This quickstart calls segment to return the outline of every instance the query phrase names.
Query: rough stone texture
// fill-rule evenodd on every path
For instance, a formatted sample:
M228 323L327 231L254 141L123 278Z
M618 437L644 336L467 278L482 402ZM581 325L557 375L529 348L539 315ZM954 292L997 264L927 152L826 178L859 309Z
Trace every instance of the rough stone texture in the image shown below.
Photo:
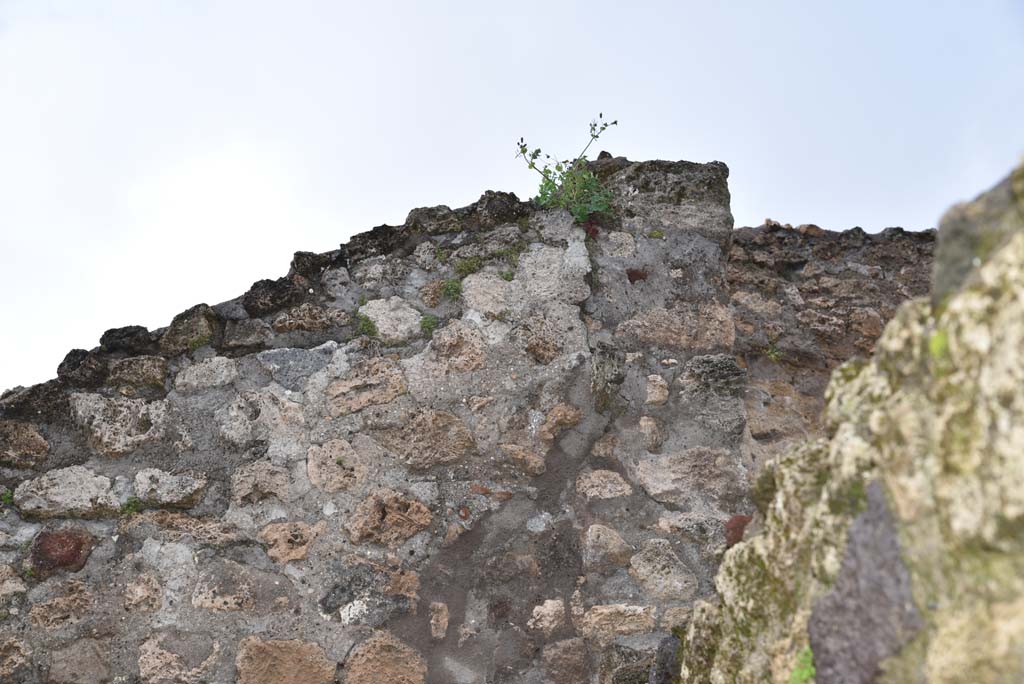
M142 445L160 439L163 435L166 418L166 405L164 401L148 402L140 399L108 398L98 394L75 393L70 396L75 421L89 433L91 445L106 456L117 457L124 456Z
M387 299L371 300L359 308L359 314L367 317L373 322L382 341L392 344L402 343L420 334L420 326L421 314L399 297L391 297Z
M111 366L108 382L117 388L120 394L131 397L136 396L163 396L165 383L168 372L167 362L163 357L150 355L126 358L115 362Z
M682 642L682 682L789 682L798 662L814 661L820 682L1011 682L1024 680L1024 551L1019 534L1024 517L1024 390L1021 350L1024 346L1024 232L1012 233L966 278L958 257L951 277L937 271L938 306L922 298L903 304L878 341L871 361L851 360L833 373L825 416L827 436L771 458L755 486L758 530L726 552L715 581L720 601L697 604ZM978 223L958 226L952 239L1001 231L1017 219L995 211L1021 212L1020 194L1008 198L1005 182L973 205L954 209L954 219Z
M405 497L393 490L380 490L359 503L347 525L352 542L357 544L369 541L391 547L395 547L429 526L432 516L429 509L419 501Z
M197 478L186 474L174 475L155 468L146 468L137 472L134 479L134 486L135 496L144 503L155 506L189 507L196 502L208 482L203 478Z
M297 253L286 276L258 282L241 298L182 312L164 331L130 327L106 332L97 348L70 352L53 382L0 395L0 485L15 494L0 519L0 597L0 654L10 654L15 681L42 684L63 651L84 638L98 642L112 682L215 684L295 676L304 664L277 670L277 643L337 665L337 681L525 684L659 681L671 663L662 654L669 633L714 596L717 566L764 528L749 491L764 464L797 439L825 434L820 412L827 374L849 355L868 351L901 300L924 292L933 235L888 231L880 236L769 226L732 231L726 165L602 159L593 167L614 194L614 214L577 226L565 211L544 210L504 193L487 193L471 207L414 209L403 226L380 226L325 254ZM46 578L31 572L33 539L78 523L94 540L84 564ZM379 327L377 337L360 334L359 309ZM743 543L737 542L735 520L750 518Z
M311 446L307 454L307 474L310 482L319 489L327 493L336 493L350 488L365 479L368 468L364 458L354 450L349 442L343 439L334 439L322 445Z
M371 359L355 367L350 375L333 383L327 389L327 397L333 416L340 416L359 411L369 406L387 404L407 391L401 370L394 364L384 359Z
M261 530L258 536L259 540L268 545L267 555L277 563L286 563L296 560L304 560L307 556L309 546L318 535L323 533L326 525L322 522L312 527L308 523L298 522L289 523L275 523L268 525Z
M221 323L215 312L206 304L200 304L175 316L170 325L164 332L159 342L160 350L167 355L177 355L196 350L204 346L215 343L220 331Z
M94 539L87 529L80 525L69 525L57 528L46 529L39 533L33 541L29 554L29 558L34 575L40 579L45 579L59 572L77 572L83 568L94 546Z
M932 275L933 286L931 292L933 304L939 305L965 283L981 264L1008 242L1011 237L1024 231L1024 169L1022 163L1009 176L989 191L970 202L961 203L949 209L940 221Z
M631 495L633 490L631 486L617 472L606 470L596 470L581 474L576 482L576 490L587 499L611 499Z
M217 356L206 360L186 368L178 373L175 380L175 389L180 392L193 392L227 385L235 381L239 376L235 362L231 359Z
M876 481L867 486L866 509L855 518L850 527L842 564L831 591L816 602L808 623L808 632L818 678L824 681L858 684L868 684L877 680L882 671L881 663L901 650L922 626L920 615L913 601L910 576L901 558L897 533L881 484Z
M31 468L43 461L49 451L49 444L36 428L29 424L16 421L5 421L0 421L0 464L16 468Z
M14 491L14 503L23 515L42 518L59 517L94 517L112 514L121 506L113 492L111 480L82 466L71 466L63 469L53 470L35 479L23 481Z
M332 684L337 666L325 657L322 649L316 643L308 643L295 640L273 640L265 641L255 637L248 637L240 643L236 663L238 671L238 684Z
M422 684L425 680L427 668L422 658L417 652L388 632L377 632L355 650L345 664L345 684Z
M52 657L47 681L53 684L104 684L110 681L110 670L104 653L100 643L92 639L82 639L54 653Z

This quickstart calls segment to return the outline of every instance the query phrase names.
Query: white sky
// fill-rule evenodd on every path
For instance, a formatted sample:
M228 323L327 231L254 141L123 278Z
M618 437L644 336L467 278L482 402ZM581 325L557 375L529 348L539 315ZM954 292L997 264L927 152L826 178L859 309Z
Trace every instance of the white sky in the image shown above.
M106 328L135 324L161 328L176 313L202 301L212 304L240 295L256 279L283 275L294 250L331 250L352 235L382 223L399 224L413 206L469 204L488 188L532 196L536 182L513 152L518 137L565 157L585 142L588 122L600 111L621 121L597 147L635 159L723 160L728 164L736 225L758 225L765 217L832 228L931 227L950 202L968 198L1001 178L1024 153L1024 0L949 2L940 0L659 2L271 2L0 1L0 388L48 380L69 348L92 348Z

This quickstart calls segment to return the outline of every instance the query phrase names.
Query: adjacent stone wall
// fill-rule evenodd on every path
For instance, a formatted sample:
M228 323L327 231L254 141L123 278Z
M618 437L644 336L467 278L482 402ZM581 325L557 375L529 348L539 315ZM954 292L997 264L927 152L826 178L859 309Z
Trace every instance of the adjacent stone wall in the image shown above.
M744 541L727 551L715 581L719 597L696 606L681 649L683 682L806 684L811 681L860 683L1024 682L1024 413L1024 169L1020 168L992 191L949 212L941 227L932 301L923 297L902 305L881 336L873 359L847 362L833 374L825 416L828 435L772 458L757 480L753 495L759 509Z
M197 305L157 332L134 326L107 331L96 349L69 352L53 382L9 391L0 398L0 480L6 487L0 530L0 680L13 682L272 683L669 682L677 672L675 628L687 623L694 602L714 595L714 576L726 547L739 541L756 510L749 493L757 466L788 443L821 430L818 416L825 377L852 352L868 352L901 298L921 294L933 236L892 230L877 236L769 226L733 232L725 165L607 159L593 165L616 196L615 217L579 227L565 212L543 211L506 193L489 192L469 208L418 208L401 227L380 226L328 254L297 253L285 278L258 281L243 297L215 306Z

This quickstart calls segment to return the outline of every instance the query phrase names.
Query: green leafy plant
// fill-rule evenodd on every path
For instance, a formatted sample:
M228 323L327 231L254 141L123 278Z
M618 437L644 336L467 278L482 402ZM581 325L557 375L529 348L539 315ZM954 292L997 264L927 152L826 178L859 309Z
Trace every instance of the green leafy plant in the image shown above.
M448 279L443 282L442 289L442 296L448 299L455 300L462 296L462 285L460 279Z
M0 502L5 506L13 506L13 493L9 490L5 490L0 496Z
M764 350L764 355L771 361L775 363L780 363L783 358L783 353L773 340Z
M590 137L587 144L576 158L571 160L559 160L543 153L540 148L530 149L522 137L517 144L517 158L522 157L529 168L540 174L542 178L536 200L541 206L549 208L563 208L569 211L578 223L583 223L593 214L606 213L611 210L612 195L586 166L586 152L608 127L617 125L618 121L604 122L602 113L590 125Z
M648 237L652 239L664 239L665 235L664 231L660 229L656 229L648 232Z
M466 257L468 258L459 259L455 264L455 271L458 276L462 278L477 272L482 268L482 260L478 257Z
M436 329L438 325L438 318L431 314L425 314L421 317L420 324L421 330L426 337L432 337L433 333Z
M377 337L379 333L376 325L370 317L360 313L356 315L356 324L355 328L357 335L363 335L371 337Z
M123 515L129 516L140 512L143 508L143 504L141 500L134 496L130 496L125 503L120 506L120 513Z
M511 282L515 276L515 272L511 271L504 271L498 274L503 280Z
M491 256L504 260L511 267L517 267L519 262L520 257L527 248L527 242L520 240L510 246L504 247L493 252Z
M809 645L798 653L796 665L790 676L790 684L813 684L816 673L813 654Z

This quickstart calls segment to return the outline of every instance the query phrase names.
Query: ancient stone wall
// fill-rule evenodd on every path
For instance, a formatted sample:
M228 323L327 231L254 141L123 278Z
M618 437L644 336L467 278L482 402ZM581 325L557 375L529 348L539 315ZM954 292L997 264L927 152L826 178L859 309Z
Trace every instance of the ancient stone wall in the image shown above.
M1000 684L1024 680L1024 355L1024 167L1020 167L993 190L949 212L939 228L932 295L903 303L879 340L873 359L848 361L835 372L829 385L825 436L770 458L752 491L759 509L744 541L727 551L715 581L718 596L698 603L683 639L681 671L685 683L808 684L813 681L857 684L954 683Z
M771 226L733 231L725 165L604 159L593 166L616 196L614 218L580 226L562 211L544 211L507 193L489 192L469 208L418 208L401 227L380 226L328 254L296 253L287 277L256 282L242 297L216 306L197 305L157 332L134 326L109 330L95 349L69 352L53 382L7 391L0 399L0 480L6 488L0 526L0 680L15 682L322 684L529 682L668 682L677 674L675 629L687 623L694 602L715 595L714 575L727 546L740 540L756 509L749 494L755 469L795 440L821 433L822 392L830 369L854 353L867 353L901 300L925 292L933 234L832 232Z

